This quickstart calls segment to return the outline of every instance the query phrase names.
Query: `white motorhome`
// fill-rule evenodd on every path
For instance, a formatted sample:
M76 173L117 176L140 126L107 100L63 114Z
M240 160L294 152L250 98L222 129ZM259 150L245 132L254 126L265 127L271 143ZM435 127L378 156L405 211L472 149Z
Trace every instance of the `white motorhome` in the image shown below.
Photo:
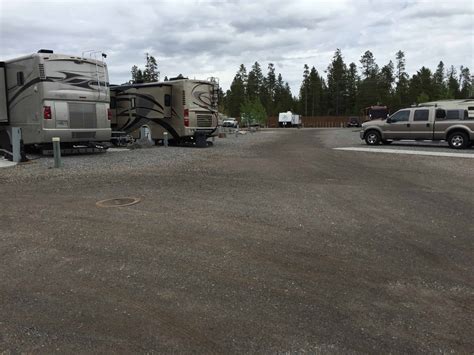
M422 103L417 106L434 106L448 110L468 110L468 116L470 119L474 118L474 99L453 99L441 100L429 102Z
M165 131L169 134L169 138L179 144L184 143L192 143L198 146L206 146L208 138L217 134L218 116L217 98L218 90L218 83L216 79L204 80L192 80L180 77L168 81L151 83L122 85L111 87L112 126L114 130L130 134L137 138L140 126L147 126L151 134L151 138L157 141L163 140Z
M11 145L9 127L21 127L23 144L41 148L49 146L53 137L60 137L62 148L80 145L103 147L97 143L108 142L111 136L109 101L110 101L107 66L103 61L90 58L57 54L50 50L41 50L37 53L6 61L0 65L0 145L4 152L9 150Z
M279 127L300 127L301 125L301 119L300 115L295 114L290 111L285 112L279 113Z

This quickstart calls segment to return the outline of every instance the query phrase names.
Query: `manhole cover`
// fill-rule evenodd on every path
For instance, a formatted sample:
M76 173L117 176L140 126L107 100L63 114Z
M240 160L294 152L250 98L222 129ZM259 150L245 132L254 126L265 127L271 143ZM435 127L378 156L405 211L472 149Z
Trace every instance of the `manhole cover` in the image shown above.
M102 200L95 203L98 207L102 207L106 208L111 207L121 207L128 206L136 204L142 200L139 198L115 198L113 199Z

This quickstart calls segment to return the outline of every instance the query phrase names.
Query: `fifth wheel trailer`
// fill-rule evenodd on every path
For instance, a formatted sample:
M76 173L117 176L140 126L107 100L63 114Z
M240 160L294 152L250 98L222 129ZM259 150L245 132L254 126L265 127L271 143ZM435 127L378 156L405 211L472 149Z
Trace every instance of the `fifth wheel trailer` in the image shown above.
M3 150L8 152L11 147L10 135L9 131L11 127L21 128L23 144L39 148L50 147L52 137L60 137L62 148L80 145L102 148L102 143L110 141L111 133L109 103L110 99L107 67L104 62L95 59L76 56L57 54L50 50L41 50L37 53L5 61L0 71L0 146Z
M169 138L179 144L191 143L197 146L206 146L208 138L217 135L218 115L217 99L218 91L218 83L216 79L202 80L193 80L179 77L165 82L161 82L137 84L128 84L111 87L112 127L114 131L132 135L137 139L140 126L147 126L151 134L151 138L157 141L163 140L165 132L169 134Z

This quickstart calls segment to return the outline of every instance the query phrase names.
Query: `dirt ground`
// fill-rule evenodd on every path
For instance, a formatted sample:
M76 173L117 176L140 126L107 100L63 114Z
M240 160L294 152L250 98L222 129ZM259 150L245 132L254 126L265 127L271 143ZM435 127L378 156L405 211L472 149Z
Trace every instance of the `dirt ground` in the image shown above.
M470 353L474 348L474 242L474 159L336 151L331 147L359 144L356 132L349 130L288 129L255 133L253 145L244 142L229 150L216 141L215 146L192 154L196 156L182 164L99 170L70 176L49 170L35 177L12 179L6 168L0 170L0 352L193 352L204 353L277 352L451 352ZM97 208L97 200L129 196L142 198L141 203L122 208Z

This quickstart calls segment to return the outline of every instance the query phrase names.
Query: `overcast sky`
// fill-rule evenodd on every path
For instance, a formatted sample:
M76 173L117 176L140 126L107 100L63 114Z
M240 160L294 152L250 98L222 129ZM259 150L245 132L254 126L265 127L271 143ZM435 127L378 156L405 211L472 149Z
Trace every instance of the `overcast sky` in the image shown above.
M93 49L107 53L110 82L118 84L129 80L132 65L144 66L144 53L148 52L157 58L162 78L179 74L202 79L212 76L218 77L224 90L228 89L241 62L249 69L256 60L260 63L265 74L269 62L275 63L277 73L281 72L284 80L289 82L294 95L298 94L304 63L315 67L323 75L336 49L340 48L347 64L353 61L360 67L359 59L366 50L371 49L380 67L394 57L399 48L405 52L408 73L412 74L422 66L434 69L441 59L446 65L467 66L474 72L474 0L388 1L357 0L305 1L290 0L282 1L222 1L84 0L0 0L0 61L35 52L41 48L53 49L57 53L80 55L83 51Z

